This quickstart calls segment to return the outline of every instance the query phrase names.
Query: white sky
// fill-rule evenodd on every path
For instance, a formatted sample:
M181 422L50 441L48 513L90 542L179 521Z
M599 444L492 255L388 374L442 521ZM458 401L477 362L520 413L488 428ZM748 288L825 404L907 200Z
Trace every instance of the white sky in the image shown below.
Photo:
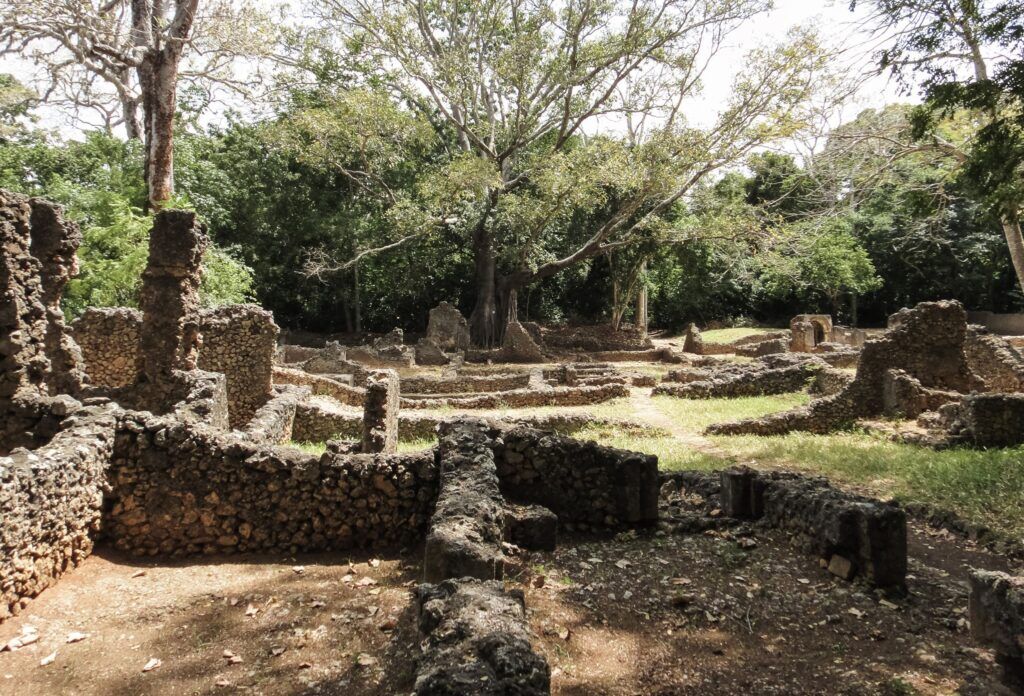
M709 125L729 95L732 79L743 66L743 55L755 46L780 42L792 26L810 24L817 27L827 42L846 45L852 71L869 68L871 57L869 41L858 31L857 20L863 17L863 12L851 13L848 8L849 0L775 0L775 9L742 27L729 37L728 43L710 66L704 78L703 93L686 105L686 116L691 123ZM841 120L848 120L864 109L898 101L917 101L917 95L902 94L885 78L877 77L869 80L842 110ZM65 116L52 108L42 105L36 111L42 126L55 129L68 138L77 134ZM10 73L27 82L31 74L31 66L15 57L0 57L0 72Z

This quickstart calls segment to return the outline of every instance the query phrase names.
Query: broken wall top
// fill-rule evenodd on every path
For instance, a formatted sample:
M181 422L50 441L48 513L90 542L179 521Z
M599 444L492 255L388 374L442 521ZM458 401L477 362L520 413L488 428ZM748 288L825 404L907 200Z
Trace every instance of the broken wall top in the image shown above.
M47 396L78 393L84 381L79 353L64 324L60 301L67 283L77 272L76 252L82 238L77 225L65 219L59 207L46 201L0 190L0 288L4 301L0 307L0 404L18 397Z

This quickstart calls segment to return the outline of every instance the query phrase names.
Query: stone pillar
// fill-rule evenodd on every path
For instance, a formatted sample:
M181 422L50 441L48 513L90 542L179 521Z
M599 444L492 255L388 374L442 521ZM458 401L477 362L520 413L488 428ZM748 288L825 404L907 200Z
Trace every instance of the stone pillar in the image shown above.
M703 340L699 329L695 323L690 323L687 327L684 339L683 351L687 353L691 353L699 355L703 354Z
M393 370L378 370L371 373L367 379L364 403L363 431L361 449L365 453L393 453L397 451L398 433L398 415L400 404L400 384L398 374Z
M197 320L202 257L208 243L205 225L198 223L195 212L179 210L164 210L156 215L149 243L149 257L140 294L140 305L143 315L138 363L139 381L157 387L171 384L173 371L195 369L200 339ZM167 406L171 404L153 404L157 406Z

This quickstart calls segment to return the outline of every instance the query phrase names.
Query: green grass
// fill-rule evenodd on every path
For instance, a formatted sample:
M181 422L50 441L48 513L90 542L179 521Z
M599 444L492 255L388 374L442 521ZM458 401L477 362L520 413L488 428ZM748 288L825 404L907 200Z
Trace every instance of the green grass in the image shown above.
M681 399L669 396L654 396L653 400L657 408L670 418L679 427L689 432L700 433L709 425L749 418L755 418L805 405L811 398L805 393L795 393L767 396L734 398L702 399Z
M419 451L433 447L436 443L435 439L414 439L412 440L400 440L398 444L398 452L403 453ZM287 444L299 449L307 453L317 455L323 454L326 450L326 442L304 442L292 441Z
M861 487L878 496L931 504L955 512L966 519L1018 537L1024 533L1024 448L984 450L958 449L938 451L928 448L893 442L873 434L851 432L823 436L796 432L781 437L725 436L711 438L719 447L744 461L752 460L762 465L786 467L824 474L831 478Z
M667 470L692 469L707 470L724 467L721 459L696 451L692 446L679 440L668 433L653 429L645 431L628 431L614 425L605 427L599 426L591 426L571 436L581 440L593 440L602 445L638 452L657 455L660 469Z
M738 339L753 335L767 333L781 330L772 328L740 327L735 328L717 329L701 332L701 337L705 342L720 343L730 343Z
M306 442L292 441L287 443L287 445L298 449L309 454L319 455L326 451L326 442Z

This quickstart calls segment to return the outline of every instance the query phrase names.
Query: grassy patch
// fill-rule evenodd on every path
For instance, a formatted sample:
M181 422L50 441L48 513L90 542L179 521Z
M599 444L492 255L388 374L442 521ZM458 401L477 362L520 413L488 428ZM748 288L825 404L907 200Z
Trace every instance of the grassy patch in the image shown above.
M403 453L414 452L432 448L438 443L435 438L421 438L420 439L404 440L399 439L398 448L398 452Z
M657 455L659 462L659 468L664 470L697 469L708 470L723 467L723 462L719 458L699 452L690 445L681 441L670 434L653 428L641 431L629 430L616 426L605 426L593 425L573 435L574 439L593 440L602 445L638 452Z
M309 454L319 455L324 453L326 450L326 442L306 442L292 441L287 444Z
M881 497L891 496L904 501L929 503L955 512L965 518L1009 534L1024 535L1024 448L993 450L955 449L942 451L891 442L879 436L853 432L825 436L797 433L778 437L726 436L711 438L718 446L742 460L753 460L762 465L774 465L826 474L831 478L860 486Z
M653 400L658 409L673 420L678 427L694 433L699 433L710 424L728 422L748 418L755 418L805 405L811 398L805 393L799 392L787 394L754 397L707 399L681 399L669 396L655 396Z
M705 342L720 343L730 343L738 339L753 335L758 335L781 330L772 328L742 327L718 329L701 332L701 337Z

